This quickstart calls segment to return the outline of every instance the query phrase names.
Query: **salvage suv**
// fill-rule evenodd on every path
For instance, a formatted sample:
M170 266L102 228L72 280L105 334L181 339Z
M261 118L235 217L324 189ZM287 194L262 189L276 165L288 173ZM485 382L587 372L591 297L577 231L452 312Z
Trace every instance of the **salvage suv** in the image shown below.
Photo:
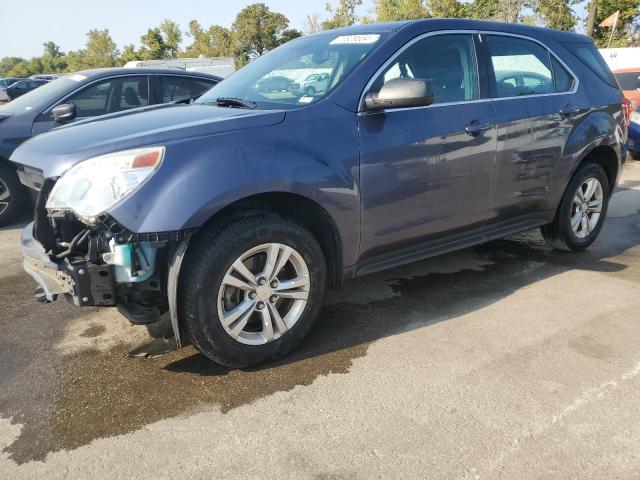
M321 311L325 289L352 278L537 227L555 248L577 252L592 244L600 232L624 159L629 112L618 85L589 38L581 35L525 26L462 20L422 20L333 30L296 39L257 59L188 105L163 105L86 121L46 133L26 142L13 153L23 183L39 191L34 222L23 230L24 269L38 282L37 297L48 302L63 294L77 306L116 306L133 324L145 324L157 335L165 318L178 346L191 343L207 357L226 366L243 367L281 357L302 341ZM323 92L262 92L254 86L272 75L297 79L318 68L329 73L328 87Z

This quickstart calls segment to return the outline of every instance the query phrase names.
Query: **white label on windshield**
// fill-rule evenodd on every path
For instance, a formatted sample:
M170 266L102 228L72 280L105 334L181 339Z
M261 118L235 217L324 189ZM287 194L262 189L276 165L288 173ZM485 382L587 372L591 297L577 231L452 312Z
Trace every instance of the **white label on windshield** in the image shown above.
M309 103L313 101L313 97L308 96L304 96L299 99L299 103Z
M69 78L74 81L79 82L86 79L87 77L81 74L75 74L69 77Z
M377 34L365 34L363 35L348 35L340 36L336 38L330 42L331 45L342 44L371 44L376 42L381 36Z

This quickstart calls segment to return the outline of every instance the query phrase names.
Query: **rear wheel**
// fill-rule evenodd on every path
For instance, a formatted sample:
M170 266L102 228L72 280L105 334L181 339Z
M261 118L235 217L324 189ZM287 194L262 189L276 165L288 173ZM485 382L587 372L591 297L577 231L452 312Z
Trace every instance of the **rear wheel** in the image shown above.
M205 230L192 242L181 278L181 318L194 346L206 356L223 365L234 367L245 367L269 361L284 355L301 342L320 313L326 281L326 266L323 254L315 238L299 224L271 213L258 213Z
M578 169L568 186L562 200L553 223L542 227L542 233L545 239L555 248L566 251L582 251L592 244L600 233L607 211L610 195L610 190L608 177L602 167L594 163L587 163Z
M19 181L17 174L14 169L5 163L0 161L0 226L6 225L15 220L16 216L23 211L27 204L28 200L26 189Z

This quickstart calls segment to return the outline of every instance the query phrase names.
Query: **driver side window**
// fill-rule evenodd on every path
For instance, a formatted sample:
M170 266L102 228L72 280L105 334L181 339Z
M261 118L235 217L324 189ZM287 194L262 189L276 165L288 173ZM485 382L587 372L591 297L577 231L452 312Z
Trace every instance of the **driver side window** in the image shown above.
M392 63L380 74L371 87L370 92L379 92L383 85L391 80L398 78L414 78L428 81L431 85L434 96L434 103L447 103L473 100L479 98L478 74L473 37L467 34L450 34L429 36L416 42L400 53Z

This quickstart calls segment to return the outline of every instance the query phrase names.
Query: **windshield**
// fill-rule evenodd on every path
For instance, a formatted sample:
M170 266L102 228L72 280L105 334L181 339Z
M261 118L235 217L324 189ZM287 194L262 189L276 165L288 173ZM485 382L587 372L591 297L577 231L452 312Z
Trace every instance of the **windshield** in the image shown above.
M633 90L640 89L640 71L636 72L632 72L616 73L614 74L622 90Z
M8 113L17 114L35 109L40 110L47 107L56 101L62 96L80 86L82 81L86 79L85 75L78 74L66 76L44 84L40 87L33 90L0 107L0 113Z
M296 108L313 103L324 97L338 85L380 42L384 34L339 35L324 34L304 37L291 41L284 45L253 61L204 94L196 103L215 103L218 98L236 98L253 102L260 108L267 109ZM322 79L322 82L309 83L312 78L316 80Z

